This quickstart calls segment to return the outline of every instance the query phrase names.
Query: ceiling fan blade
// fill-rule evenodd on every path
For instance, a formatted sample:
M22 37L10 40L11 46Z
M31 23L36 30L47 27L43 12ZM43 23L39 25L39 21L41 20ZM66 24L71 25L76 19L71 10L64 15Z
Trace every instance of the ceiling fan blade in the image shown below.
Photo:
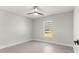
M26 13L29 14L33 14L33 12L31 13Z
M40 15L45 15L43 13L37 12L33 12L31 13L26 13L28 14L32 14L36 13Z
M44 15L43 13L39 13L37 14Z

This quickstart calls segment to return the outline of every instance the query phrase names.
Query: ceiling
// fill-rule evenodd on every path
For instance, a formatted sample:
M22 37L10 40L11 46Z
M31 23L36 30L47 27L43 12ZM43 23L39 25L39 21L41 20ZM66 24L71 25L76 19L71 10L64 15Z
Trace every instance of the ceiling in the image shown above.
M27 15L28 12L32 12L32 10L33 6L0 6L0 9L6 11L7 11L18 14L18 15L25 16L29 18L35 18L44 17L50 15L62 13L67 12L69 12L73 10L73 7L71 6L39 6L40 9L42 9L42 11L39 11L45 14L43 16L37 15Z

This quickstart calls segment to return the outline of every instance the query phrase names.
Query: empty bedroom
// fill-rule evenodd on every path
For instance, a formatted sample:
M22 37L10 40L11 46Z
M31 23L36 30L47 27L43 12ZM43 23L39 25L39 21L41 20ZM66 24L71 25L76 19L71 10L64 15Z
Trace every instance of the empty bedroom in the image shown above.
M74 53L74 49L73 48L74 44L73 39L73 7L71 6L0 6L0 53Z

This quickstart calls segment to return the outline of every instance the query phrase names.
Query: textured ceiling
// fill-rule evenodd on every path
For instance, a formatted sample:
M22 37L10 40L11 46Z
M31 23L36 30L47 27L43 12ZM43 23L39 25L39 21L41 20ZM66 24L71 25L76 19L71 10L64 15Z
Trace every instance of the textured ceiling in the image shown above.
M39 6L40 9L42 9L42 11L39 11L45 14L43 16L35 15L27 15L28 12L32 12L32 7L34 6L0 6L0 9L3 10L7 11L18 14L24 16L31 18L45 17L46 16L56 14L67 12L69 12L73 10L73 7L71 6Z

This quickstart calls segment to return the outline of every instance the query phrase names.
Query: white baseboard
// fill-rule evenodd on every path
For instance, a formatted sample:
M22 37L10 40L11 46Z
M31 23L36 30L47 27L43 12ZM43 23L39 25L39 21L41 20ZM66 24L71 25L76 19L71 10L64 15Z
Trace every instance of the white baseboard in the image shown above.
M62 45L66 46L73 47L73 45L66 44L57 42L51 41L53 42L44 40L36 39L30 39L28 40L27 40L15 42L12 44L5 45L1 47L0 48L1 49L13 46L24 43L24 42L28 42L32 40L45 42L56 44Z
M26 40L15 42L11 44L5 45L1 47L0 48L1 49L13 46L24 43L24 42L28 42L32 40L30 39L28 40Z
M73 47L73 45L62 43L53 41L49 41L37 39L33 39L33 40L45 42L56 44L66 46Z

